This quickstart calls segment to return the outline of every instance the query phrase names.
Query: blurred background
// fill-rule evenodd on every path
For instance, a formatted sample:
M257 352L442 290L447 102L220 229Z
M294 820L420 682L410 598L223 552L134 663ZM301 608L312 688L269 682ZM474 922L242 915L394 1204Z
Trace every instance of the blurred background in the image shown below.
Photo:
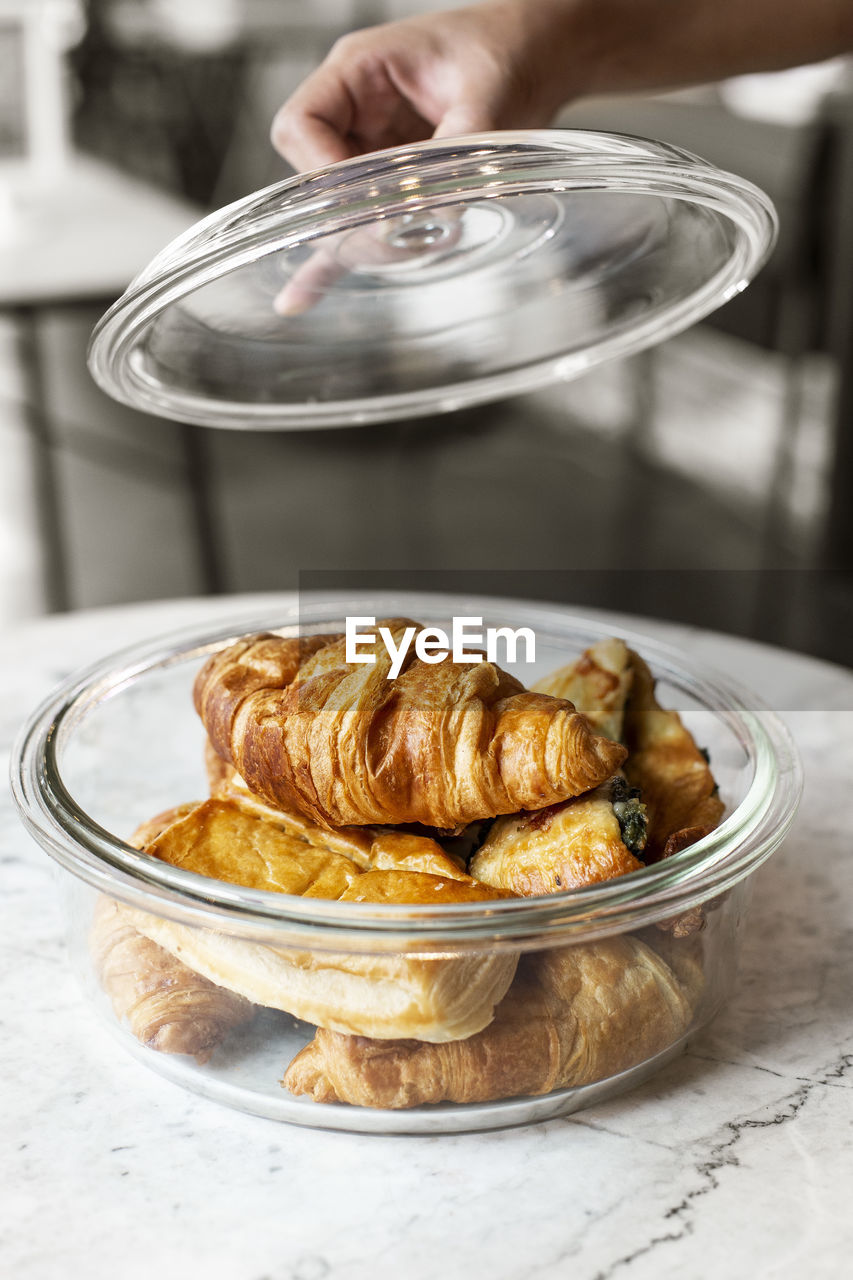
M356 429L279 434L212 431L161 421L108 402L92 384L84 362L89 332L99 316L157 250L202 214L287 174L267 140L273 113L341 33L438 5L398 0L0 0L0 623L43 613L172 596L296 588L302 574L390 573L403 585L452 585L617 608L737 632L853 664L853 76L847 60L642 100L586 101L567 110L559 123L644 134L673 142L759 183L775 201L782 221L778 248L755 285L708 321L653 351L538 393L440 418Z

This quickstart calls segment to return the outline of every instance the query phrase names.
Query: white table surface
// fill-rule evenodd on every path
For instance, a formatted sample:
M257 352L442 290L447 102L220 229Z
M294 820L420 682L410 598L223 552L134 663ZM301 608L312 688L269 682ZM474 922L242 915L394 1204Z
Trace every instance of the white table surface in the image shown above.
M0 201L5 197L5 216L0 217L0 307L33 306L51 303L117 297L158 252L200 218L196 206L91 157L79 155L49 181L26 185L10 166L0 168Z
M49 861L19 825L8 794L0 802L3 871L0 1071L2 1119L1 1273L23 1280L84 1275L90 1280L204 1276L206 1280L318 1280L329 1277L465 1280L566 1277L629 1280L761 1277L831 1280L851 1274L853 1165L853 867L853 673L745 642L647 623L643 630L675 641L777 701L798 742L807 774L804 799L794 832L758 874L739 990L728 1008L652 1081L620 1099L574 1116L522 1129L443 1137L369 1137L299 1129L225 1110L160 1079L122 1051L83 1003L67 968ZM24 715L70 669L122 645L186 624L218 619L234 601L171 602L83 613L31 623L0 637L0 737L5 755ZM240 610L273 598L241 598Z

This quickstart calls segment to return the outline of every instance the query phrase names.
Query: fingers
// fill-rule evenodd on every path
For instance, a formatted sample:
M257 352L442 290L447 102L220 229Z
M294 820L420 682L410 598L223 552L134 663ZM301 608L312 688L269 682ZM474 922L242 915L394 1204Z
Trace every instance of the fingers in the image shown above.
M307 117L299 122L290 115L286 105L276 116L271 137L275 148L284 159L299 173L319 168L356 155L356 148L325 122Z
M498 127L495 116L485 104L461 103L450 107L442 118L434 132L434 138L444 138L491 131Z
M319 167L348 158L356 153L357 149L349 137L353 119L353 104L345 82L333 66L323 63L300 87L280 109L273 120L271 140L276 150L299 172Z
M439 138L487 131L499 127L501 118L512 118L513 77L507 74L510 62L506 38L495 34L476 8L403 21L352 33L338 41L320 67L310 75L277 114L272 129L272 144L296 170L312 169L368 152L419 141L434 135Z

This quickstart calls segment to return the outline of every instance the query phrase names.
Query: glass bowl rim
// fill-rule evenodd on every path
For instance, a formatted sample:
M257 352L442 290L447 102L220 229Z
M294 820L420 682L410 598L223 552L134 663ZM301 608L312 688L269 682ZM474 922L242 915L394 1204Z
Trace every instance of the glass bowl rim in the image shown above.
M326 594L316 599L304 591L294 602L262 615L241 613L210 628L184 627L121 649L70 675L37 707L20 730L11 758L12 792L23 823L49 856L80 880L133 905L204 927L222 927L273 943L339 950L423 950L545 945L548 940L589 940L663 920L721 894L750 874L776 850L793 822L802 788L802 769L792 738L780 718L748 690L706 664L689 660L674 646L561 606L500 597L394 592L392 608L374 616L413 615L433 607L449 618L460 603L468 613L524 616L525 624L621 638L649 661L654 673L687 691L733 731L754 770L744 798L713 832L672 857L616 879L560 894L436 906L353 903L285 895L213 880L163 863L133 848L91 819L66 790L57 757L64 740L87 713L153 671L203 658L243 634L265 630L315 631L375 604L383 592Z

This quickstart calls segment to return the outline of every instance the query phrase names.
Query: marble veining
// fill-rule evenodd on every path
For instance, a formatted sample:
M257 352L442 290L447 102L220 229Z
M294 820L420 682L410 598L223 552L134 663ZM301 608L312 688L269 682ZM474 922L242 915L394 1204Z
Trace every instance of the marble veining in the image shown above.
M51 863L20 826L7 791L0 796L0 863L3 875L0 983L0 1123L3 1196L0 1200L0 1273L21 1280L51 1280L79 1274L95 1280L203 1275L206 1280L321 1280L325 1277L464 1280L575 1277L585 1280L691 1280L704 1277L837 1280L850 1266L849 1192L853 1182L853 1026L851 1022L853 896L847 811L853 774L853 675L840 669L734 640L633 620L635 628L671 640L746 681L759 672L764 694L775 691L804 759L806 785L800 815L784 847L756 874L738 991L729 1006L663 1071L630 1094L571 1117L493 1133L416 1138L363 1136L297 1129L229 1111L179 1089L144 1069L113 1041L81 998L67 968ZM236 611L234 602L193 601L101 611L29 624L0 637L0 744L6 764L16 727L62 672L147 635ZM243 598L240 613L270 603Z

